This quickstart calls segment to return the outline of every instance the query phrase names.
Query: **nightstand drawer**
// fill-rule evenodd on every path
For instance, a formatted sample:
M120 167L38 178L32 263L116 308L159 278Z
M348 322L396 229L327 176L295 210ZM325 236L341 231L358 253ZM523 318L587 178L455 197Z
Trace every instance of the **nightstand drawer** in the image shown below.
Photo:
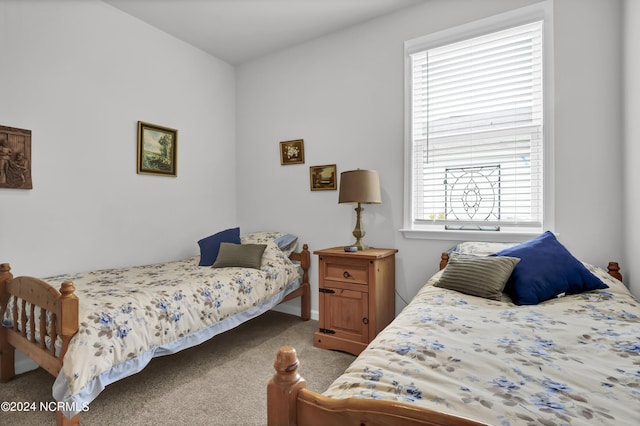
M340 259L336 261L327 258L324 264L325 268L324 280L338 281L347 283L368 284L368 272L369 270L367 262L350 262L344 259Z

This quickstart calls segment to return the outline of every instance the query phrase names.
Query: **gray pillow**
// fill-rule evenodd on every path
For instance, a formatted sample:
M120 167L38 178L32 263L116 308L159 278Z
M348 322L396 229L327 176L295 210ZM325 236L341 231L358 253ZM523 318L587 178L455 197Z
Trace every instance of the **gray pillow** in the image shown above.
M224 243L224 242L220 244L220 248L217 259L213 265L214 268L231 267L243 267L259 269L261 265L262 256L267 246L266 244L242 244Z
M464 293L489 299L500 300L504 288L514 268L521 259L513 257L497 256L488 257L455 253L451 253L449 260L438 282L434 286L458 291Z

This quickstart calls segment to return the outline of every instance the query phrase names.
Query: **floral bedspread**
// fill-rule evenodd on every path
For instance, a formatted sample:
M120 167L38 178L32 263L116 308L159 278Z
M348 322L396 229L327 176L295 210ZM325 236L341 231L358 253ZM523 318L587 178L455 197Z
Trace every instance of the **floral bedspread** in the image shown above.
M68 280L73 281L79 300L79 331L71 340L63 362L63 367L53 387L54 397L59 401L69 402L71 406L82 407L91 401L110 383L139 371L155 356L167 354L196 345L212 337L264 312L279 303L285 295L299 287L301 281L299 266L286 257L273 241L263 241L267 244L260 269L244 268L215 268L198 266L199 257L166 263L51 277L44 279L53 285ZM78 411L72 410L65 414L71 416ZM5 319L11 318L9 311Z
M611 288L556 299L533 306L516 306L506 298L502 301L492 301L432 286L441 273L432 277L403 311L329 388L324 395L335 398L369 398L405 402L495 425L582 425L640 425L640 305L622 284L603 271L588 267Z

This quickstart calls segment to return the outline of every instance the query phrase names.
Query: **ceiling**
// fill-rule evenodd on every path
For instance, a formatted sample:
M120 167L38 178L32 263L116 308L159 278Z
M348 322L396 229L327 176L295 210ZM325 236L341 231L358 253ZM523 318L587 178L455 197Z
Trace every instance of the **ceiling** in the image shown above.
M209 53L233 65L237 65L259 57L372 19L428 0L102 0L107 3L151 25Z

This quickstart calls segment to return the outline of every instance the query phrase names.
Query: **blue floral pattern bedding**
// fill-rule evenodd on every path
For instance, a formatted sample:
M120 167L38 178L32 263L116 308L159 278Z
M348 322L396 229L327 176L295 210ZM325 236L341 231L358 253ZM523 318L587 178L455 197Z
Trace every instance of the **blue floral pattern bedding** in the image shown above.
M403 402L495 425L582 425L640 425L640 305L622 283L612 278L605 271L586 265L611 288L551 300L534 306L515 306L505 295L502 301L488 300L433 286L441 273L434 275L400 314L323 394L333 398L370 398Z
M169 354L198 344L268 310L282 300L284 296L299 287L301 274L299 266L290 260L276 245L271 237L242 241L267 244L260 269L244 268L215 268L198 266L199 256L174 262L49 277L44 279L53 285L69 280L73 282L79 299L79 331L71 340L63 362L63 367L52 388L55 400L73 403L68 405L80 407L94 399L108 384L139 371L155 356ZM5 322L11 322L11 305L5 317ZM78 412L72 410L64 414L71 416Z

